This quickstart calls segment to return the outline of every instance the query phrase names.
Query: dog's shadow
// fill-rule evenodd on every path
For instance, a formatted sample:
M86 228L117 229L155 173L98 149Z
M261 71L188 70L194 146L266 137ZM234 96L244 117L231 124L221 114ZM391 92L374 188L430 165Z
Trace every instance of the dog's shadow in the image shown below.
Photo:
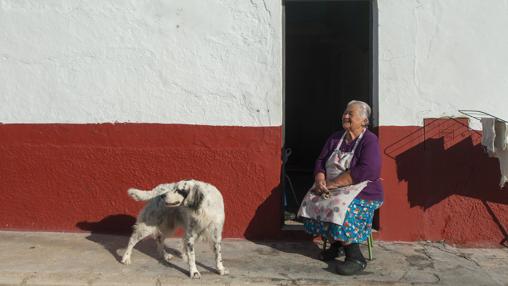
M132 231L132 227L136 221L135 217L128 215L118 214L108 216L96 222L91 222L85 221L79 222L75 225L82 230L89 231L90 235L86 237L89 240L101 245L119 262L121 261L121 256L127 245L129 240L129 236ZM134 248L152 258L159 259L159 256L156 250L156 245L154 239L144 239L138 243Z
M132 227L136 221L135 217L123 214L117 214L108 216L96 222L81 221L75 224L80 229L91 233L85 238L104 247L120 264L121 259L129 240L129 237L132 232ZM183 268L176 264L163 260L158 252L155 240L150 237L148 237L136 244L135 249L144 254L155 259L159 263L170 267L187 275L189 270ZM180 250L166 246L166 251L171 254L176 258L182 259L184 255ZM218 272L213 268L205 265L197 261L196 262L197 265L211 272Z

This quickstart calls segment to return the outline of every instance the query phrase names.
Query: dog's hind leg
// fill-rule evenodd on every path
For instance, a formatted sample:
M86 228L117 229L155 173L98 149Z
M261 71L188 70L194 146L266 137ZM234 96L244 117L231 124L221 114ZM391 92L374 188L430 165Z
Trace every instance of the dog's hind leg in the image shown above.
M171 235L171 233L159 232L156 236L157 247L158 251L163 259L168 262L173 258L173 255L167 252L164 243L165 239Z
M156 227L148 226L144 223L136 223L133 228L133 232L129 240L129 242L125 252L122 258L121 263L126 264L130 264L131 262L131 256L133 248L137 243L146 237L154 233Z
M189 269L189 274L190 278L197 279L201 278L201 276L196 266L194 245L197 237L197 233L189 233L193 231L190 231L185 234L184 241L184 248L188 259Z
M217 270L220 275L225 275L229 274L229 272L223 265L221 249L221 245L222 235L220 230L216 227L215 226L211 239L213 244L213 248L215 253L216 263Z

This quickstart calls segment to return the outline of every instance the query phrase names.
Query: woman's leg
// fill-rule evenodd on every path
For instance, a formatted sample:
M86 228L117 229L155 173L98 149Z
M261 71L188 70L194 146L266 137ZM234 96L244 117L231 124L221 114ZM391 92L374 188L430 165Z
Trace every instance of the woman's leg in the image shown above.
M344 242L340 241L331 239L331 243L329 248L327 249L323 249L323 250L320 255L320 259L323 261L331 261L340 256L344 255L344 249L342 243Z
M367 265L367 262L360 249L359 243L352 243L344 245L345 257L346 255L345 261L337 264L336 269L337 273L343 275L353 275L358 273L364 270Z
M342 232L338 235L344 235L347 242L343 245L346 258L343 262L337 264L336 271L342 275L354 275L364 270L367 265L367 262L360 249L360 244L367 240L371 233L372 223L372 219L374 214L374 210L380 206L382 202L378 201L371 201L360 199L355 199L351 204L346 214L346 218L342 228Z

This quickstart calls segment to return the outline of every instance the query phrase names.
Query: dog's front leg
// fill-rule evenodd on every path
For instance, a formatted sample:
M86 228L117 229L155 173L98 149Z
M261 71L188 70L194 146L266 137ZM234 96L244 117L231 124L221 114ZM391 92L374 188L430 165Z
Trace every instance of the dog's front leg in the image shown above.
M136 223L133 228L133 232L129 240L128 245L124 254L121 260L121 263L126 264L130 264L131 262L131 256L133 248L138 242L149 235L153 233L154 229L153 227L148 226L144 223Z
M189 274L190 278L194 279L198 279L202 277L201 276L196 266L194 245L196 240L197 235L194 233L187 233L185 234L184 245L185 249L188 260L189 268Z
M216 262L216 266L218 271L220 275L225 275L229 274L229 272L223 265L221 250L221 242L219 241L215 241L213 246L215 254Z
M225 275L229 274L229 272L223 265L221 249L222 234L221 231L222 227L216 227L213 232L212 237L212 246L215 254L217 271L221 275Z

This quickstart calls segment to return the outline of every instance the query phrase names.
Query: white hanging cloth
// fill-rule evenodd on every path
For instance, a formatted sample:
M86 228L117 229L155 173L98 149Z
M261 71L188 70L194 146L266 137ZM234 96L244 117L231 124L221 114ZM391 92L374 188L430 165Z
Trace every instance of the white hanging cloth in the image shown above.
M506 123L495 119L496 118L481 118L482 128L482 137L481 144L486 147L487 152L490 157L498 158L500 166L501 177L499 185L502 189L507 181L508 183L508 129Z

